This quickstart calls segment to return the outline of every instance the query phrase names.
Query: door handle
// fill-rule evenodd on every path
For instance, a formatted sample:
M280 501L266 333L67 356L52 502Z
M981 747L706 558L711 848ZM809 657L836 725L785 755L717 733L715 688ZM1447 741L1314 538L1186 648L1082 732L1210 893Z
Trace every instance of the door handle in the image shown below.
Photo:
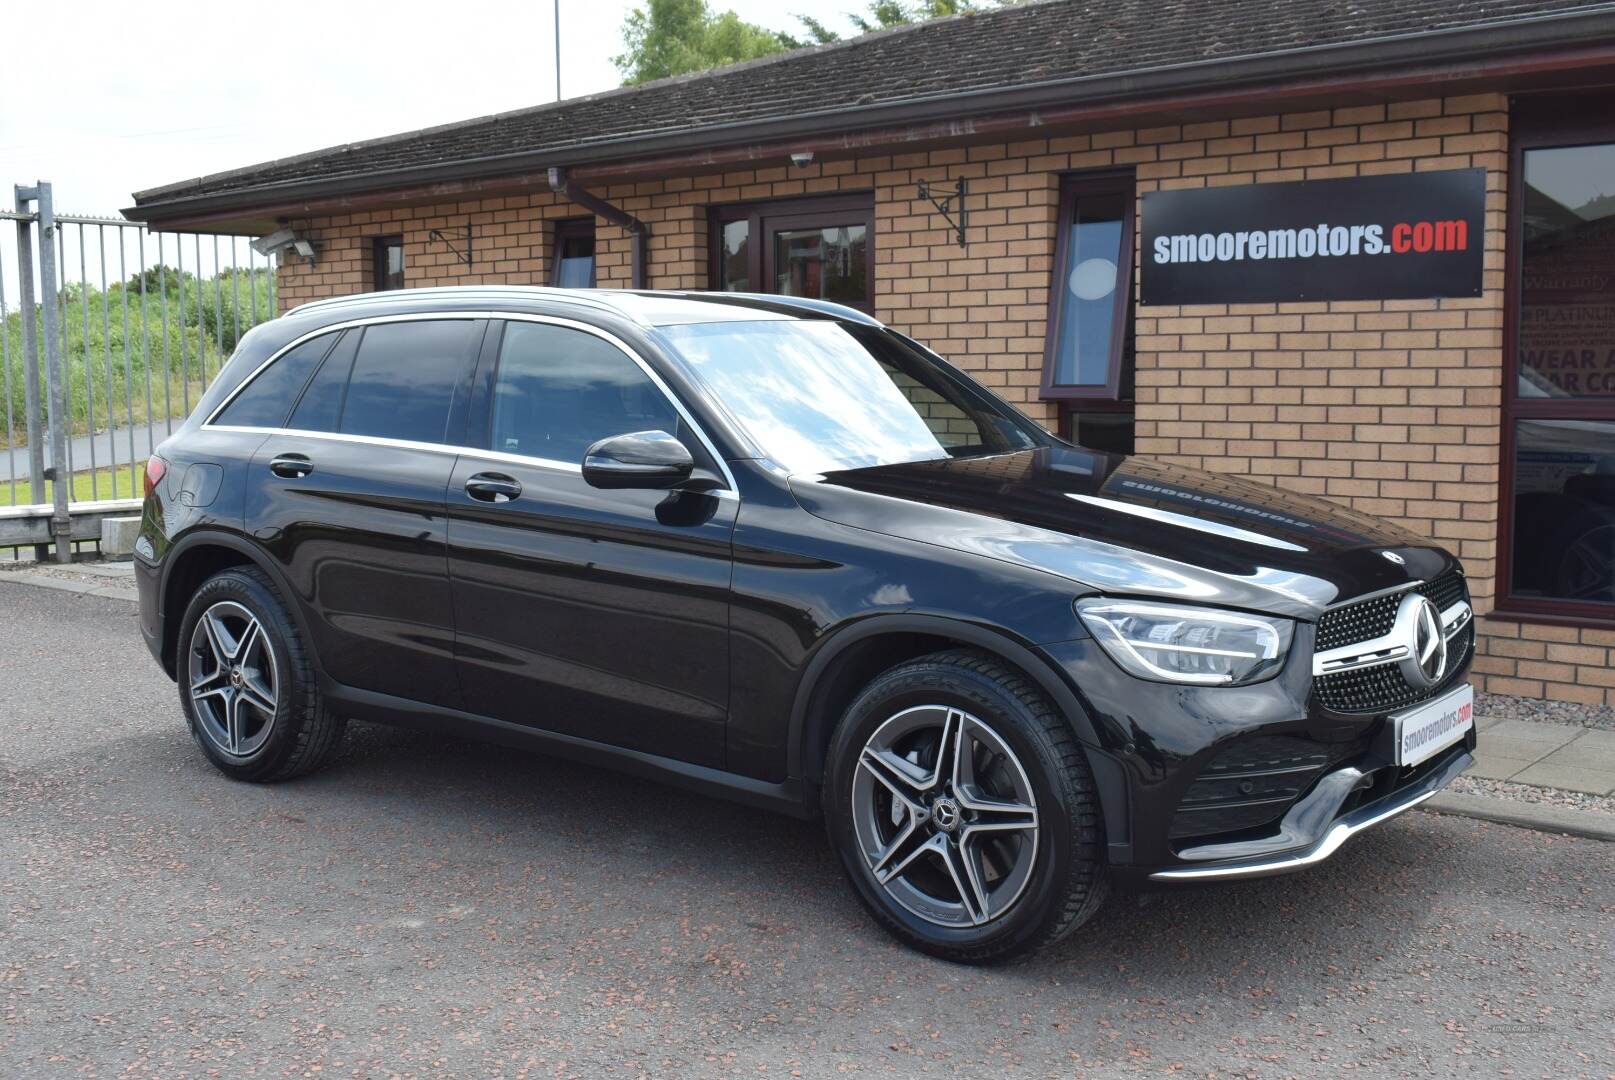
M522 491L522 485L512 477L501 473L485 472L475 474L468 478L465 484L465 490L471 498L490 503L501 503L508 502L518 497Z
M304 455L292 453L278 456L272 459L269 465L270 471L276 475L284 478L297 479L307 475L314 470L311 461Z

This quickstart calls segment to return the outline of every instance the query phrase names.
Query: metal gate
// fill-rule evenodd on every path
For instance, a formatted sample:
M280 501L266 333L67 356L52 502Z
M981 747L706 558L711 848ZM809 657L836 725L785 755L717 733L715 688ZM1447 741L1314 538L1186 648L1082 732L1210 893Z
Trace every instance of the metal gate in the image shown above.
M0 548L34 547L37 557L68 561L76 545L98 538L100 517L138 512L145 458L182 421L247 329L277 315L275 260L254 251L247 236L163 233L117 218L55 214L50 183L14 187L15 209L0 212L0 220L15 222L14 237L0 227L0 391L4 396L4 437L0 451Z

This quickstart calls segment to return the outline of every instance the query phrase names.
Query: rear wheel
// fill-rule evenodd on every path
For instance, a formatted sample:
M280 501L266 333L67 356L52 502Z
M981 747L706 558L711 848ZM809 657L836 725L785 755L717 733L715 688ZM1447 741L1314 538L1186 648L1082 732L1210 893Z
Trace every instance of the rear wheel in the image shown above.
M960 650L921 658L880 675L852 704L832 740L825 803L829 834L861 899L887 929L916 948L957 961L982 962L1006 958L1054 941L1092 917L1107 891L1098 805L1087 763L1068 726L1038 689L1017 672L986 654Z
M215 766L233 778L262 782L286 779L309 771L323 763L338 743L344 724L324 706L303 641L271 579L255 568L230 568L206 580L193 596L181 624L178 679L182 707L195 740Z

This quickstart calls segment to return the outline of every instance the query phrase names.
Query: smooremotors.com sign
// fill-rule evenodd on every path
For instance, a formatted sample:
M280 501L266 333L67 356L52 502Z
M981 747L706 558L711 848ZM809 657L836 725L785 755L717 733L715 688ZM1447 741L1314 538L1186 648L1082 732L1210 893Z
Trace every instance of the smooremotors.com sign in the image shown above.
M1470 297L1481 293L1484 249L1485 172L1482 168L1340 179L1152 192L1142 196L1141 304L1152 305Z

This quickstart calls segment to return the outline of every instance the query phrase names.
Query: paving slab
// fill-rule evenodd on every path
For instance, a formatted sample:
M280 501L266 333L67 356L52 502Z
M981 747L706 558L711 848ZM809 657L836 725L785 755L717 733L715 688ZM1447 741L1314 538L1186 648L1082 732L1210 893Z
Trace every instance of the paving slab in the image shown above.
M1519 783L1604 795L1615 793L1615 772L1605 768L1580 766L1562 763L1553 763L1545 760L1536 763L1508 778Z

